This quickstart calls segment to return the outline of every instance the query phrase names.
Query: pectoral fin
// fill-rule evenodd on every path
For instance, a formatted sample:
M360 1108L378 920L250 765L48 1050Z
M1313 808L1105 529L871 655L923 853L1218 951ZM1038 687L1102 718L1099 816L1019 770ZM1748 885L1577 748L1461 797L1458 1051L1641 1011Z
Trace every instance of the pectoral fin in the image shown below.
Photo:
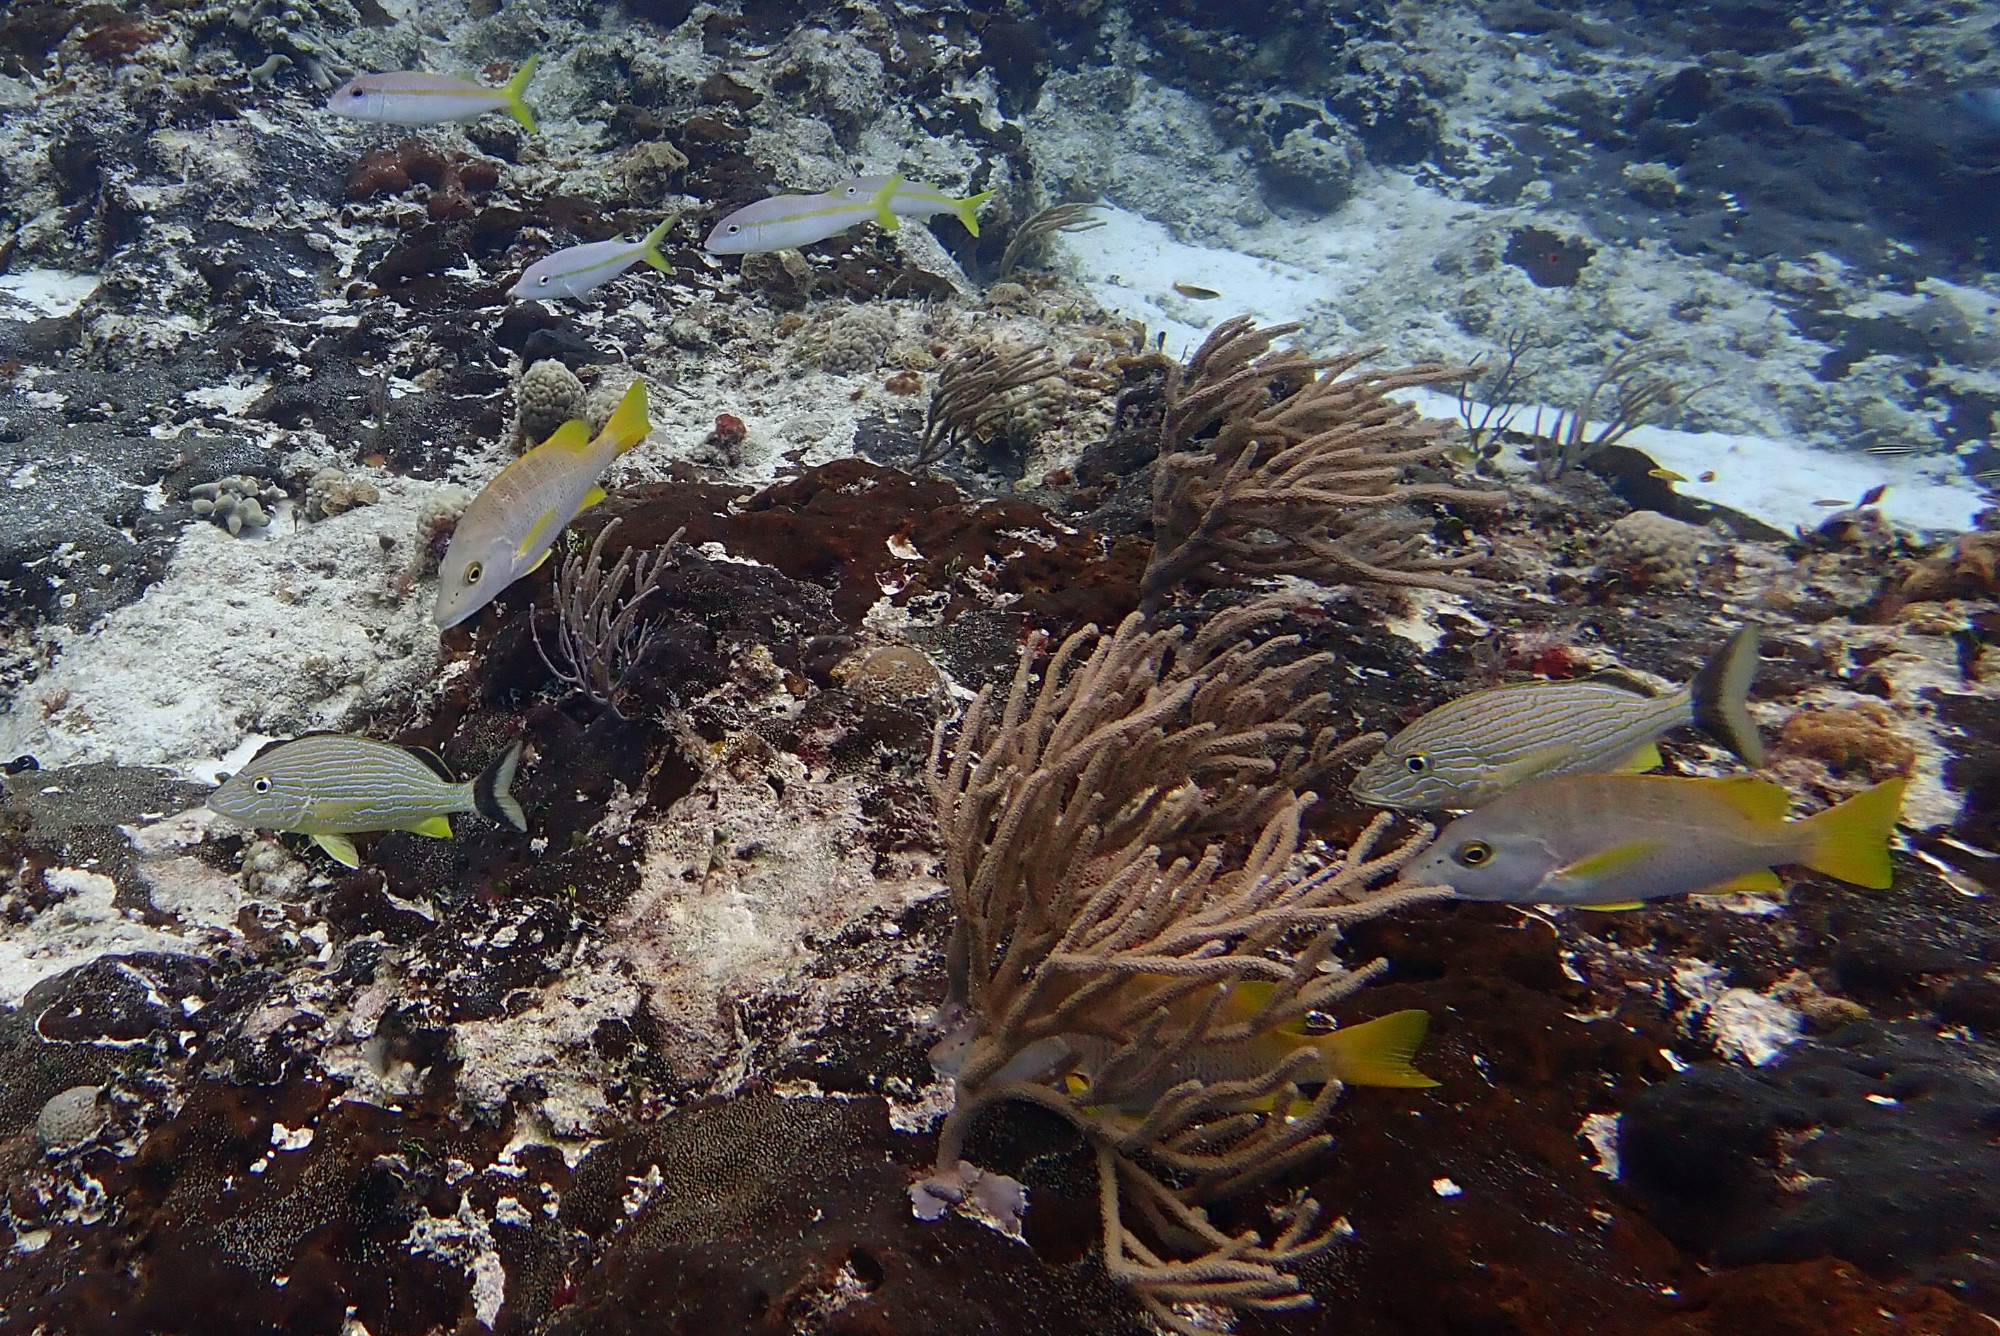
M540 515L514 551L514 559L517 564L521 561L541 543L544 535L552 524L557 524L557 511L552 507ZM545 551L543 559L547 559Z
M1574 755L1567 746L1557 745L1532 751L1496 769L1491 778L1492 792L1497 794L1518 786L1548 771Z
M548 561L554 551L553 546L543 551L533 564L520 573L524 576L532 573Z
M1620 761L1613 769L1612 773L1637 773L1651 770L1663 766L1663 759L1655 743L1648 742Z
M453 834L448 818L442 814L425 819L418 823L405 827L409 832L433 838L451 838Z
M1641 839L1609 847L1557 869L1548 875L1541 887L1552 902L1599 908L1630 907L1623 901L1611 903L1586 899L1594 891L1616 891L1616 878L1663 847L1666 842L1659 839Z
M349 868L358 868L360 864L359 855L351 839L343 835L335 834L315 834L312 838L317 845L336 861Z

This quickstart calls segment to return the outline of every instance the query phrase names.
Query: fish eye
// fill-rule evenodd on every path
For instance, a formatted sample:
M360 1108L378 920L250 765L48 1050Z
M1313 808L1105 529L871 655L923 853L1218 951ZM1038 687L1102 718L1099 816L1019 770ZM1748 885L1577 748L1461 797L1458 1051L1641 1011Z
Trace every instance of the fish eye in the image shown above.
M741 226L736 224L731 224L726 227L726 231L730 234L733 235L741 231Z
M551 275L543 274L538 279L538 284L545 287L549 285L552 280Z
M1426 756L1420 754L1410 756L1405 763L1409 772L1415 774L1423 774L1428 770L1429 762Z
M464 573L464 582L469 585L476 584L481 580L483 573L483 564L476 561L468 564Z
M1490 845L1482 841L1470 841L1456 849L1451 857L1462 866L1474 868L1484 865L1491 859L1493 851Z
M271 790L272 782L268 776L260 776L253 780L252 787L258 793L266 793Z

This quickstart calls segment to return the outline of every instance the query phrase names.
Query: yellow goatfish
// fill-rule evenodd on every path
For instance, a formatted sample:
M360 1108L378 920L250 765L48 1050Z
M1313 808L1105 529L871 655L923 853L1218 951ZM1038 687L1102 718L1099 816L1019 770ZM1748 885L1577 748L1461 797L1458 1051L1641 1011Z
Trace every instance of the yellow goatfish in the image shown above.
M440 629L461 623L546 560L561 530L578 514L606 497L597 480L616 457L640 444L650 431L644 382L635 382L603 430L593 441L584 422L569 420L540 444L510 463L482 490L460 518L441 566L441 586L432 618Z

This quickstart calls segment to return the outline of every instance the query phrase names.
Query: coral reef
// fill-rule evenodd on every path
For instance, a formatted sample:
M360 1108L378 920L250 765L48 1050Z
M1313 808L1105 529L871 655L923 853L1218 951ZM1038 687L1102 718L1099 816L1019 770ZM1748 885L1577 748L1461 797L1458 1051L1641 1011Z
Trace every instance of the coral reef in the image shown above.
M1266 1182L1331 1144L1324 1130L1341 1086L1334 1080L1300 1106L1298 1085L1313 1078L1315 1052L1306 1040L1238 1079L1200 1079L1186 1074L1350 997L1382 964L1347 971L1331 957L1344 926L1441 894L1435 888L1369 892L1417 853L1428 833L1378 856L1384 817L1320 872L1296 871L1304 807L1291 782L1330 760L1328 737L1301 722L1324 708L1324 696L1298 697L1298 684L1324 663L1309 657L1282 662L1283 637L1249 649L1240 637L1276 613L1255 607L1214 621L1191 643L1176 632L1147 633L1136 613L1108 638L1086 628L1062 642L1032 689L1032 655L1024 655L1003 705L991 687L971 704L949 764L934 756L930 770L955 912L947 1006L965 1015L932 1057L953 1075L956 1102L940 1133L937 1173L914 1190L920 1215L963 1200L977 1179L961 1161L973 1118L993 1101L1025 1100L1063 1116L1094 1145L1107 1267L1165 1327L1197 1333L1175 1304L1216 1302L1249 1309L1289 1309L1310 1303L1293 1270L1339 1237L1309 1196L1276 1211L1276 1232L1225 1233L1204 1208ZM1256 981L1273 987L1247 1018L1227 1012L1220 999ZM1257 832L1240 865L1203 836L1244 829ZM1096 1048L1081 1094L1049 1084ZM1311 937L1288 958L1274 955L1280 941L1304 929Z
M842 313L830 322L824 333L818 360L824 370L838 374L873 371L880 365L895 334L894 316L879 306L864 305Z
M374 504L380 500L380 492L374 483L334 466L327 466L315 472L308 482L306 497L306 512L312 518L324 518L343 513L358 506Z
M190 507L195 516L210 519L236 537L246 530L261 530L267 526L280 503L288 498L283 489L247 474L226 476L214 482L197 484L189 489Z
M515 439L519 448L528 448L548 438L565 422L585 417L586 393L583 383L564 362L554 359L544 359L528 364L515 385L516 413Z
M1185 365L1170 371L1154 484L1154 550L1141 586L1143 607L1158 610L1175 587L1203 568L1221 564L1243 575L1308 574L1319 580L1466 589L1477 584L1457 572L1477 557L1433 555L1421 521L1398 514L1397 508L1425 500L1482 506L1501 503L1502 494L1408 479L1411 469L1439 461L1448 449L1437 427L1387 395L1394 389L1457 380L1464 371L1432 364L1384 372L1356 372L1370 352L1322 360L1270 346L1297 326L1259 327L1247 316L1219 324Z

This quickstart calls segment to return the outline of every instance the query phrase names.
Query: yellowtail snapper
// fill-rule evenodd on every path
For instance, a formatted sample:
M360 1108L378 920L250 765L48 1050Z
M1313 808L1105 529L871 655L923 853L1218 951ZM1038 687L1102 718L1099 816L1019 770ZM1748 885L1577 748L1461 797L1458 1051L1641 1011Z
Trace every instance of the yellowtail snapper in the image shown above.
M677 214L667 218L637 243L619 239L583 244L562 249L532 264L507 294L514 299L538 299L563 296L580 297L626 272L641 261L666 273L672 269L657 247L679 218Z
M997 192L991 189L961 198L955 198L934 187L908 182L899 177L873 175L852 178L827 192L828 196L856 206L864 204L873 205L887 187L887 207L895 215L926 220L939 213L951 212L974 237L980 236L977 210Z
M336 89L326 105L330 112L353 119L401 125L423 125L470 119L490 112L504 110L531 133L538 128L523 96L539 57L530 57L504 86L494 87L456 76L417 71L365 74Z
M399 829L438 839L453 835L448 817L455 813L475 812L519 832L527 829L525 815L510 791L524 746L518 740L473 780L460 782L434 753L350 735L317 733L266 748L210 795L209 808L246 826L310 835L329 855L347 867L359 867L359 856L348 835Z
M705 249L716 254L752 254L795 248L829 238L871 219L885 230L896 231L901 221L889 205L902 179L892 175L870 196L858 200L846 198L839 190L810 195L781 195L754 202L722 218L704 242Z
M1776 865L1801 865L1859 886L1885 890L1893 880L1887 845L1900 812L1906 779L1890 779L1806 820L1787 821L1791 798L1782 786L1750 776L1703 778L1613 774L1559 776L1535 780L1448 824L1429 848L1402 871L1400 882L1409 885L1448 885L1464 899L1616 909L1671 895L1779 890Z
M1469 694L1429 712L1397 734L1358 774L1350 790L1363 803L1414 810L1473 809L1536 776L1653 768L1661 762L1654 740L1674 728L1694 724L1750 764L1761 764L1762 745L1744 702L1758 663L1758 629L1746 626L1684 687L1662 696L1625 674L1611 672L1577 680L1522 683Z
M432 617L441 630L465 621L514 582L545 562L560 532L577 514L605 498L597 479L617 456L637 446L650 432L644 382L635 382L601 433L593 440L586 425L577 419L565 423L547 439L507 465L476 497L458 521L440 570L440 590Z

